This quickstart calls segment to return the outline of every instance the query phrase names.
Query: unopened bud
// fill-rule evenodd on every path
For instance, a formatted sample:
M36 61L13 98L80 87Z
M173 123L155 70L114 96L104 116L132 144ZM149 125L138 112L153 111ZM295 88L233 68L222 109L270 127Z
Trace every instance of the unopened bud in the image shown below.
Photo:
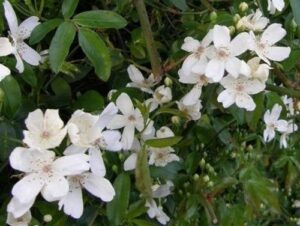
M204 168L206 163L205 161L206 160L202 158L199 163L200 167L203 168Z
M121 161L124 160L124 154L123 153L119 153L119 155L118 156Z
M218 16L216 12L214 11L210 13L210 21L215 22Z
M47 214L43 216L43 221L47 223L51 222L53 218L52 215L48 214Z
M173 85L173 81L168 77L167 76L164 80L164 84L169 87L171 87Z
M230 31L230 33L232 36L235 32L236 31L234 26L230 26L228 27Z
M253 146L252 145L248 145L247 148L248 151L252 151L253 150Z
M292 19L292 21L290 23L291 28L294 33L297 29L297 25L298 26L294 19Z
M245 2L241 2L239 6L239 9L242 13L243 12L247 11L249 7L247 3Z
M198 181L199 179L199 175L198 174L194 174L193 177L194 181Z
M181 120L180 121L180 117L176 116L172 116L171 119L172 123L176 125L179 125Z
M117 91L118 90L113 89L109 91L107 95L108 100L111 101L113 96Z
M118 168L117 165L113 165L112 168L112 169L116 174L118 172Z
M238 22L241 18L239 14L235 14L233 18L234 23L238 23Z
M203 180L204 182L208 182L210 179L208 175L205 175L203 178Z
M214 185L215 184L211 181L208 182L208 187L213 187Z

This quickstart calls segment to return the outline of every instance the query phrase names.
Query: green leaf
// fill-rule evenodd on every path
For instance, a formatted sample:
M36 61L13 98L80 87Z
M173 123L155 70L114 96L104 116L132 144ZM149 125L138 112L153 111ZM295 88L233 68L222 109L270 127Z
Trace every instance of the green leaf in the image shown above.
M297 24L300 26L300 1L298 0L290 0L290 4L293 12L294 18Z
M82 109L87 112L91 112L100 111L102 108L103 110L104 103L104 99L98 92L93 90L90 90L86 92L81 96L78 99L74 104L74 107L77 109Z
M179 9L183 11L187 10L188 8L186 1L187 0L169 0L171 3Z
M246 115L246 119L248 126L252 129L250 130L256 131L258 123L262 117L263 114L265 109L264 108L264 100L265 96L264 93L257 94L254 98L256 105L256 106L255 110L251 112L247 112Z
M150 139L145 141L145 144L149 146L157 148L161 148L175 145L175 144L179 143L182 138L181 136L174 136L172 137L162 138Z
M37 78L34 72L30 66L26 65L25 64L25 68L24 71L21 76L22 79L32 87L36 87L37 85Z
M132 221L136 226L157 226L157 224L153 223L153 222L140 219L136 219Z
M62 13L64 17L65 18L67 19L71 17L74 13L76 9L79 2L79 0L64 0L62 6Z
M70 47L74 39L76 33L76 29L73 23L69 22L65 22L61 24L60 24L50 44L49 51L49 56L50 66L52 70L57 74L60 70L69 52Z
M130 191L130 178L128 174L124 173L123 173L118 176L114 182L114 186L116 193L116 195L112 201L107 204L107 216L110 222L114 225L119 225L121 224L126 212L129 203Z
M91 62L95 68L95 71L98 77L103 80L106 81L109 79L111 71L111 59L109 51L105 44L98 34L93 31L89 29L80 29L79 34L79 44L85 54Z
M16 133L14 128L9 122L5 121L0 121L0 160L4 160L7 159L10 153L16 145L18 145L19 144L15 142L10 138L16 139Z
M32 45L39 43L49 32L53 30L63 22L63 20L61 19L55 18L57 19L52 19L45 22L41 24L40 24L32 31L29 42L31 46Z
M92 28L114 28L119 29L125 27L127 24L127 20L118 14L112 11L100 10L94 10L92 11L87 11L76 15L73 19L74 22L81 26Z
M5 96L4 97L3 108L3 112L5 116L9 118L13 118L17 112L21 105L21 100L22 96L20 88L18 83L12 76L8 76L0 82L0 87L4 92Z

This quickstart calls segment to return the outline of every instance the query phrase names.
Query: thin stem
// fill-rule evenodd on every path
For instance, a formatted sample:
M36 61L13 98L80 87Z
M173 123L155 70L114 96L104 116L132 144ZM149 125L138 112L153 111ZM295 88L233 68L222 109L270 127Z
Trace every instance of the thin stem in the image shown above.
M300 99L300 91L295 90L286 88L284 87L280 87L275 85L267 84L266 86L267 90L276 92L277 93L283 95L287 95L291 97L294 97Z
M151 27L146 9L145 5L144 0L134 0L134 3L138 13L141 25L142 30L145 38L147 50L149 55L150 60L152 69L152 72L154 76L157 81L161 80L162 73L162 69L160 63L160 57L156 48L153 36L151 29Z

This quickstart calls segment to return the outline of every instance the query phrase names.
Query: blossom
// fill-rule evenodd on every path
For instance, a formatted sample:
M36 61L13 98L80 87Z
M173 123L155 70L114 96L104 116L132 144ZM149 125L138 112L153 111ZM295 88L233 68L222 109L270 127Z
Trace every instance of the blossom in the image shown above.
M12 54L16 56L17 63L16 67L21 74L24 70L24 65L22 59L26 62L31 65L37 66L41 60L40 54L26 44L24 40L30 37L31 33L36 26L41 23L38 22L39 18L35 16L32 16L28 18L19 25L18 24L17 18L12 6L11 5L8 0L4 0L3 4L5 12L5 16L10 30L10 36L13 41L13 49Z
M298 130L298 126L294 123L292 122L294 121L288 121L288 124L285 131L281 131L282 135L281 133L280 142L280 148L287 148L288 146L287 141L288 135Z
M174 187L174 185L172 181L167 181L166 184L160 185L158 184L152 185L151 190L152 188L152 197L157 198L162 198L167 196L171 194Z
M250 30L249 49L256 52L255 53L264 61L270 65L270 61L268 60L277 61L282 61L288 57L291 51L290 47L284 47L274 46L274 43L275 44L281 40L286 34L286 30L282 28L282 26L283 25L276 23L269 25L265 31L259 36L255 36L255 34L251 31Z
M163 85L161 85L155 90L153 94L153 98L151 98L145 101L145 104L148 106L150 106L150 110L149 111L151 112L157 108L160 105L170 102L172 99L172 92L170 88Z
M182 100L176 102L177 104L178 109L186 115L189 119L193 120L197 121L196 120L200 119L201 115L201 114L200 110L202 109L202 105L200 100L197 100L195 104L189 105L184 104L183 99L180 99Z
M196 104L199 100L200 97L202 93L202 86L197 84L182 98L182 103L187 106L190 106Z
M123 94L120 94L116 101L116 104L122 114L118 114L114 116L110 123L108 124L107 128L111 129L115 129L124 128L123 130L121 142L123 146L123 149L127 150L131 148L134 139L135 127L138 131L142 131L144 128L144 120L142 115L139 109L135 109L132 102L130 98L126 93L121 93Z
M265 88L265 84L263 84L259 81L255 79L250 79L244 76L241 76L237 78L231 77L233 76L228 75L222 79L220 83L225 89L219 94L218 99L217 97L218 102L222 102L224 108L228 108L230 106L235 103L239 108L244 108L248 111L252 111L255 109L256 105L250 95L256 94L264 90Z
M261 83L265 83L267 80L269 76L270 66L266 64L260 64L260 59L259 57L255 57L251 59L246 63L249 65L251 71L249 76L250 78L259 80Z
M269 19L263 16L262 12L258 9L257 9L255 13L252 13L247 16L242 17L238 22L236 26L237 26L238 29L245 29L253 31L263 31L269 22Z
M270 142L275 136L275 130L279 131L280 132L284 132L286 131L288 126L288 122L285 120L279 120L280 114L282 110L282 108L280 105L276 104L275 104L270 113L270 110L267 110L264 115L264 121L266 125L266 127L264 131L264 141L266 142Z
M158 82L155 79L153 74L150 74L150 75L146 80L143 76L139 69L134 66L135 65L130 65L127 69L127 70L129 77L132 82L127 84L128 87L133 87L141 89L144 92L152 94L153 92L151 88L152 87Z
M284 0L268 0L268 11L272 14L274 14L276 11L277 10L281 12L285 6L285 4Z
M24 130L24 137L23 142L27 144L31 148L43 150L44 149L49 149L54 148L60 145L66 134L66 128L64 127L64 123L59 116L58 110L48 109L44 113L39 109L29 113L27 118L25 121L26 126L28 130Z
M247 67L246 63L236 58L243 53L248 49L248 42L249 36L246 32L238 34L231 42L230 39L230 30L225 26L214 25L216 26L213 29L213 37L214 49L209 55L210 60L206 68L206 76L211 79L215 82L219 82L223 78L225 70L234 77L238 77L239 74L243 74L247 75L246 69Z
M207 55L210 50L209 44L210 45L212 41L212 31L210 30L207 34L202 40L201 42L191 37L186 37L182 46L181 45L181 49L191 53L184 61L181 70L182 70L184 74L188 74L192 72L197 73L205 68L207 64L208 58L207 60Z
M88 170L89 170L90 166L88 163L88 156L84 154L79 154L68 156L66 156L55 159L55 153L52 151L42 151L18 147L14 149L9 158L11 167L17 170L24 172L25 176L18 182L14 186L12 190L12 194L17 201L24 204L29 203L36 198L37 195L41 192L42 196L49 202L58 200L65 195L66 195L69 190L69 185L65 177L71 175L76 175Z
M13 48L8 38L6 38L0 37L0 57L2 56L6 56L12 53L13 49ZM0 64L0 81L4 79L4 78L10 74L10 69L5 66L2 64Z
M32 218L31 213L29 210L28 212L27 212L23 215L20 217L16 218L12 215L14 214L8 213L8 214L6 223L11 226L28 226Z
M294 103L293 98L290 98L286 95L282 96L281 98L284 104L285 105L288 112L287 116L288 115L289 116L293 116L295 113Z
M157 206L156 202L152 199L153 200L146 201L146 202L145 206L148 207L147 213L150 218L156 218L160 223L164 225L171 220L170 219L164 212L161 206Z
M87 172L82 174L68 177L68 180L70 188L67 195L60 199L59 204L59 209L63 209L66 214L71 216L74 218L80 218L83 213L83 208L82 188L85 188L88 192L106 202L111 201L115 195L115 191L109 180L104 178L105 174L100 175L96 175L92 173Z

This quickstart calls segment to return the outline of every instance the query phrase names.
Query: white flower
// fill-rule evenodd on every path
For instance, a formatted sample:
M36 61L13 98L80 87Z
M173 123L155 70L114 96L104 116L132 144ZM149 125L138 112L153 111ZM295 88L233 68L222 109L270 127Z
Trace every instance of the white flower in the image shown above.
M87 172L80 175L72 176L68 177L68 180L70 188L68 194L62 198L59 202L59 207L60 211L63 208L64 213L78 219L82 216L84 207L82 195L82 188L85 188L88 192L106 202L111 201L115 195L115 191L109 180L104 178L105 174L101 175L96 175L92 173Z
M70 139L72 143L64 152L65 155L80 153L84 153L88 150L90 158L91 171L95 174L102 174L103 170L105 173L105 168L101 167L103 163L102 155L100 150L120 151L123 145L120 143L121 135L119 131L108 130L104 131L103 130L112 119L116 115L117 109L113 103L111 103L103 111L100 116L96 116L89 113L84 112L80 110L75 111L72 116L68 123L68 132Z
M210 45L212 41L212 31L210 30L207 35L203 38L202 42L199 41L191 37L186 37L182 46L181 49L191 53L184 61L181 69L182 73L187 74L187 75L193 72L198 73L204 70L205 70L207 63L207 55L210 50L209 44Z
M128 74L130 79L132 82L127 84L127 87L133 87L138 88L144 92L152 94L153 92L151 88L152 87L158 82L155 79L153 74L150 74L150 75L146 80L143 76L139 69L134 66L135 65L130 65L127 69Z
M248 49L248 43L249 37L248 33L239 33L231 42L230 32L228 28L225 26L214 25L216 26L213 29L213 35L214 49L209 57L211 59L208 64L206 68L206 77L211 78L214 82L218 82L224 77L225 70L234 77L238 77L239 74L243 74L247 75L245 67L247 67L246 63L236 58L243 53Z
M161 206L157 206L156 202L152 199L152 200L146 202L145 206L148 207L147 213L150 218L156 218L161 224L166 225L170 220L170 218L164 213L162 208Z
M158 184L152 185L152 197L155 198L162 198L167 196L171 194L174 187L174 183L173 185L172 181L167 181L166 184L160 185Z
M54 148L60 145L66 134L66 128L64 127L64 123L59 116L58 110L47 109L44 114L39 108L29 114L25 122L26 126L28 130L24 130L24 137L23 142L27 144L30 148L42 150Z
M295 113L294 103L293 98L290 98L286 95L285 95L281 97L282 100L285 105L288 112L287 116L288 115L289 116L293 116Z
M270 61L268 60L277 61L282 61L288 57L291 51L290 47L282 47L274 46L274 43L275 44L281 40L286 34L286 30L282 28L282 24L275 23L270 25L269 25L265 31L263 32L261 36L255 36L255 34L251 31L250 30L249 49L256 52L255 53L264 61L270 65Z
M286 130L281 132L282 133L280 139L280 148L287 148L288 146L287 141L289 133L290 134L298 130L298 126L294 123L292 122L294 121L289 121L287 126Z
M285 4L284 0L268 0L268 11L272 14L274 14L276 11L277 10L281 12L285 6Z
M24 70L24 65L22 59L26 62L31 65L37 66L41 60L40 54L26 44L24 40L30 37L31 33L36 26L41 23L38 22L39 18L35 16L32 16L28 18L19 25L17 19L16 15L11 5L8 0L4 0L3 4L5 12L5 16L10 30L10 35L13 41L13 53L16 57L17 63L16 67L21 74Z
M259 80L260 82L265 83L267 80L269 76L269 72L271 68L266 64L260 64L260 59L259 57L255 57L251 59L246 63L249 65L251 72L249 76L250 78Z
M182 99L182 103L187 106L195 105L199 100L200 97L202 93L202 86L198 84L196 84Z
M6 38L0 37L0 57L2 56L6 56L12 53L13 49L13 48L8 38ZM4 79L4 78L10 74L10 69L5 66L1 64L0 65L0 81Z
M252 13L247 16L242 17L238 22L236 26L237 26L238 29L245 29L255 31L263 31L269 22L269 18L263 17L263 14L262 13L258 8L255 13Z
M156 132L156 136L159 138L164 138L173 137L174 135L173 131L168 127L167 126L163 126L158 130Z
M24 204L32 202L40 192L45 199L50 202L58 200L65 195L66 195L69 190L69 186L65 176L76 175L88 170L89 170L90 166L88 163L88 156L84 154L75 154L77 155L66 156L55 159L55 153L51 151L42 151L18 147L14 149L9 158L11 167L17 170L24 172L25 176L18 182L14 186L12 190L12 194L19 202Z
M178 103L178 101L176 102L179 110L185 114L186 116L192 120L196 120L200 119L201 115L201 114L200 110L202 109L202 105L200 100L198 100L195 104L191 105L186 105L183 103L183 99L181 99Z
M228 75L222 79L220 83L225 89L225 90L221 92L217 98L218 102L222 102L224 108L228 108L230 106L235 103L239 108L244 108L248 111L252 111L255 109L256 105L250 95L256 94L264 90L265 88L265 84L263 84L259 81L255 79L250 79L244 76L240 76L237 78L231 77L233 76Z
M270 110L267 110L264 115L264 121L266 125L266 129L264 131L264 141L266 142L270 142L275 136L275 130L282 132L286 131L288 126L288 122L285 120L279 120L280 115L282 108L280 105L276 104L275 104L270 113Z
M28 226L31 221L32 217L30 211L27 212L23 215L20 217L16 218L12 215L14 214L8 213L8 214L6 223L11 226Z
M151 112L156 109L160 105L162 105L171 101L172 99L172 92L170 88L163 85L162 85L157 88L156 89L153 94L153 98L151 98L145 101L145 104L148 106L150 106L150 110L149 111Z
M13 197L9 203L7 207L7 210L8 214L12 214L14 218L19 218L21 217L28 212L33 205L35 201L35 199L33 199L25 203L21 203L17 198Z
M115 129L124 128L123 130L121 142L123 146L123 149L126 150L130 149L134 140L135 128L139 131L142 131L144 128L144 120L142 115L139 109L135 109L132 102L130 98L126 93L123 93L117 98L116 103L117 107L118 107L122 114L117 114L112 120L107 127L107 128L111 129Z

